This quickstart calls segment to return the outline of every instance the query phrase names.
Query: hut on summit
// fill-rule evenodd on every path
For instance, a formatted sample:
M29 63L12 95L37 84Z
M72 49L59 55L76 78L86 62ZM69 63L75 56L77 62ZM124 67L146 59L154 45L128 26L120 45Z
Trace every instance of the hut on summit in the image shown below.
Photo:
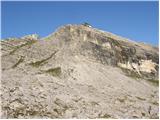
M85 22L81 25L83 25L87 27L92 27L89 23Z

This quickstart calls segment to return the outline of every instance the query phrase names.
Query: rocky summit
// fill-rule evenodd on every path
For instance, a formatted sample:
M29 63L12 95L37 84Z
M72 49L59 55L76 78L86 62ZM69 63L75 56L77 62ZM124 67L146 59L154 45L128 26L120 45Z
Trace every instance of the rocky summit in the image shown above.
M99 30L90 26L80 25L66 25L59 28L52 34L44 38L41 38L36 34L25 36L21 38L10 38L5 40L1 40L1 68L2 72L1 79L1 118L91 118L153 118L159 118L159 76L159 52L158 47L154 47L144 43L138 43L105 31Z

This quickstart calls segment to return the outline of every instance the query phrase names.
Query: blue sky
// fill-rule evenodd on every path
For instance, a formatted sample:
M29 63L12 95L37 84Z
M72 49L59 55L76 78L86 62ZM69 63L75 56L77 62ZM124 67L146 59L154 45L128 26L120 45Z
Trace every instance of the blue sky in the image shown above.
M158 33L159 35L158 26L158 1L146 1L140 2L136 1L132 2L113 2L109 1L97 2L58 2L54 1L46 2L23 2L25 1L17 2L2 2L2 15L1 19L2 29L1 27L2 34L1 38L16 37L20 37L29 34L36 33L43 37L48 35L55 31L58 27L67 24L80 24L84 22L90 23L93 27L114 33L133 40L152 44L157 46L158 42Z

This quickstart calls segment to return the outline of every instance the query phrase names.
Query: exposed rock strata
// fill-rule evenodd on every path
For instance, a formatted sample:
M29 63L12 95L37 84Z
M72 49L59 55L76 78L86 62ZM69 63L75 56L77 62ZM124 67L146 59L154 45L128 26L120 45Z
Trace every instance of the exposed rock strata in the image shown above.
M33 36L6 40L1 42L2 48L2 78L1 82L2 86L1 88L2 92L1 98L2 110L1 117L4 118L158 118L159 101L158 96L158 85L159 57L158 48L148 45L134 42L116 35L93 28L88 27L81 25L67 25L59 28L56 32L41 40L37 37Z

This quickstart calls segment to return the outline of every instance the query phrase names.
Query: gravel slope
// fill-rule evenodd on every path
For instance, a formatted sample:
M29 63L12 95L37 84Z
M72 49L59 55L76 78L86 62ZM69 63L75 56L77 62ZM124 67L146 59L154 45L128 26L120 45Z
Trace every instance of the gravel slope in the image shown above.
M33 35L20 38L11 39L1 42L2 48L1 53L2 51L2 69L1 88L2 92L1 97L2 110L1 117L4 118L158 118L159 112L158 74L159 64L158 48L148 45L131 41L107 32L102 31L94 28L89 28L82 25L67 25L61 27L51 35L40 39Z

